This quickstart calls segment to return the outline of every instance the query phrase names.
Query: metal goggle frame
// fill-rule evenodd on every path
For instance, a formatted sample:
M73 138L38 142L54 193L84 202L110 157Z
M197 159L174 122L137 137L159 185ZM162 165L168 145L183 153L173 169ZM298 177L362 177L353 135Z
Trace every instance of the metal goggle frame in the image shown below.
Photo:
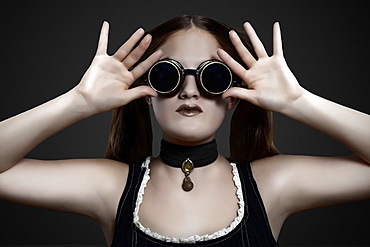
M198 89L209 96L216 96L220 95L233 86L241 86L241 79L235 76L227 65L221 61L215 59L207 60L201 63L196 70L194 69L184 69L182 65L178 61L171 59L162 59L153 64L144 77L144 81L158 93L162 95L170 96L176 94L182 86L186 76L191 75L195 76Z

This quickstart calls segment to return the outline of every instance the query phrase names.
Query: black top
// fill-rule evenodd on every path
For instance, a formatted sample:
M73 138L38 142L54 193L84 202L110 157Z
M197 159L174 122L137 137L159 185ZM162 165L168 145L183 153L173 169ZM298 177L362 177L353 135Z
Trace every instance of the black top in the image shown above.
M148 247L171 246L177 247L186 246L206 246L229 247L276 247L278 246L272 234L265 209L249 164L237 164L239 174L245 203L244 216L241 222L230 232L226 235L212 240L198 242L189 244L164 242L151 237L137 228L133 221L133 214L135 207L138 192L145 173L146 168L144 168L139 164L134 165L130 165L126 186L121 197L117 210L116 223L112 247Z

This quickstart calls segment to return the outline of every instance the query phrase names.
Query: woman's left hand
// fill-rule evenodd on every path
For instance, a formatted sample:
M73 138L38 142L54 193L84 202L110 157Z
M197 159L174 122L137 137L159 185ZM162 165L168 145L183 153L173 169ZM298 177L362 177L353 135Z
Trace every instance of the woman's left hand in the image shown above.
M230 31L230 38L240 57L249 69L246 69L223 50L219 48L218 54L223 61L227 64L236 75L240 77L247 88L233 87L223 94L223 98L232 97L248 101L267 110L283 113L285 108L301 97L305 90L301 87L293 74L288 67L283 54L280 27L278 23L274 23L273 34L273 55L269 56L260 40L252 27L249 23L245 23L244 28L250 39L258 59L255 59L243 44L235 31Z

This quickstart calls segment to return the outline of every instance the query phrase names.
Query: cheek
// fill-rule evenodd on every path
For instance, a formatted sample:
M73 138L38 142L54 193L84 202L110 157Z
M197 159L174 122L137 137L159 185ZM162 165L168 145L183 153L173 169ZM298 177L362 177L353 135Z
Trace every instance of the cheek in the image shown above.
M207 125L210 127L211 127L216 130L219 128L223 121L225 117L227 109L227 105L226 101L220 101L212 102L215 103L211 105L206 108L210 110L207 111L207 116L205 120L207 121Z
M152 105L154 114L157 121L162 128L163 128L163 124L168 123L169 120L172 112L175 112L176 109L172 109L174 108L174 104L169 101L171 100L167 99L166 100L159 98L153 98L152 101Z

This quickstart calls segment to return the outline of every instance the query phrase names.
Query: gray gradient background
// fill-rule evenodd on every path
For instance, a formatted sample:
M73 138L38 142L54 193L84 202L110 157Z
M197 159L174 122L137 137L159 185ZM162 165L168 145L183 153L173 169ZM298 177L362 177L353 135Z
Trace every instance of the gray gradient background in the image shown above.
M368 1L211 1L199 0L177 1L173 0L145 1L14 1L2 6L1 55L2 59L0 101L0 121L43 103L67 91L77 84L93 58L102 21L107 20L111 23L109 50L110 55L139 27L150 29L168 19L181 14L201 14L240 27L244 21L250 21L271 54L272 25L274 21L280 21L283 34L284 52L289 65L303 87L321 96L366 113L370 112L370 103L368 94L370 55L369 43L370 7ZM31 208L0 201L0 244L104 244L104 239L98 225L93 220L80 216ZM300 213L289 218L283 228L279 241L281 245L310 245L345 244L370 245L370 200ZM104 156L111 114L105 113L84 120L60 132L37 147L27 157L42 159L93 158ZM322 134L275 113L275 142L280 151L285 154L332 155L347 155L352 153L338 143ZM228 134L229 115L217 136L221 154L228 155ZM155 146L154 155L158 153L158 142L162 136L155 122Z

